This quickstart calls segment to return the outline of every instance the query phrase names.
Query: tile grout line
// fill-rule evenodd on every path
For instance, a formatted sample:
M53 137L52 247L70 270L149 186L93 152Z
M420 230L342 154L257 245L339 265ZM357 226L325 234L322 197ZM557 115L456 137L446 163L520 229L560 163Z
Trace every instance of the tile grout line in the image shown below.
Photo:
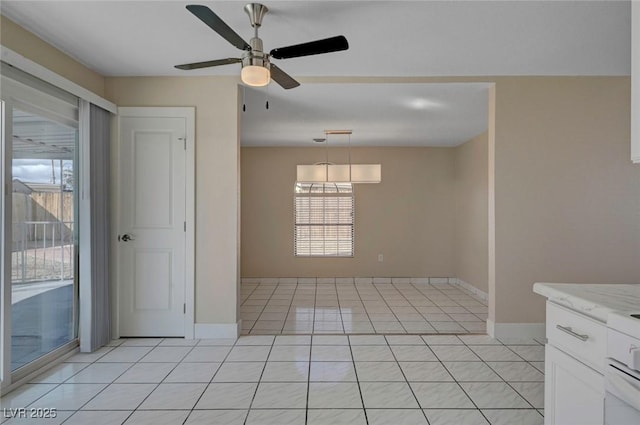
M371 314L375 314L372 312L370 312L365 303L365 301L380 301L378 300L365 300L362 296L360 289L368 289L366 288L362 288L362 284L361 284L359 289L357 284L356 286L356 290L360 299L362 303L366 314L369 319L373 333L375 336L377 334ZM371 289L375 289L375 287L373 287L373 280L370 282L372 283L364 284L367 287L371 286L370 290ZM376 289L376 293L381 297L378 291Z
M366 301L362 297L360 290L354 280L354 285L360 301L362 303L365 313L367 316L372 330L372 334L377 334L374 324L369 311L366 306L367 305L363 302ZM374 285L371 281L370 285Z
M505 380L504 382L519 396L528 404L532 407L530 408L537 410L538 408L533 405L528 399L515 388L511 385L511 383ZM524 383L529 383L531 382L524 381ZM536 384L540 384L540 382L535 382ZM516 381L511 381L514 382Z
M264 365L256 386L255 390L247 411L247 415L243 424L246 425L250 413L258 391L259 390L263 375L267 365L268 360L275 344L276 335L274 335L270 346L269 351L265 360L265 364Z
M240 306L241 310L244 303L245 303L262 284L263 283L258 283L253 289L250 293L242 302ZM258 320L267 304L265 303L257 317L252 328ZM240 312L241 321L242 319L242 312ZM242 281L241 283L241 292L242 290ZM241 332L242 334L242 330L241 328ZM246 333L249 333L250 329L249 331Z
M309 363L307 371L308 372L307 379L307 390L305 408L305 425L308 423L309 404L310 388L311 378L310 378L312 362L313 336L309 336Z
M486 420L487 424L491 424L491 422L482 411L478 405L476 403L470 396L464 388L442 361L441 363L442 365L453 378L455 383L461 390L473 405L477 411L481 414L484 419Z
M399 368L401 373L415 400L428 425L430 422L427 417L425 410L420 403L416 396L412 386L411 386L407 377L390 345L388 340L386 336L383 336L388 347L391 352L394 359L398 368ZM424 340L425 345L432 353L437 360L437 356L431 350ZM418 338L422 339L421 337Z
M249 299L258 288L261 284L262 283L258 283L251 291L247 296L247 297L243 299L241 305L240 305L241 307L243 303ZM243 285L242 280L240 284L241 286L241 290Z
M269 295L269 297L263 307L258 317L254 322L254 323L251 328L248 332L247 334L252 334L260 318L266 311L265 311L271 300L279 285L279 283L276 283L273 289Z
M406 334L407 332L406 327L405 329L402 323L384 297L377 287L375 283L373 285L375 289L381 297L386 306L387 306L396 319L399 324L404 331L403 333ZM374 330L378 333L377 331L374 325ZM384 332L381 333L384 335Z
M258 316L253 322L252 327L248 330L247 331L247 335L252 333L256 325L260 319L263 313L265 313L270 300L278 285L277 283L276 283L266 299ZM258 290L263 284L261 283L260 285L254 292ZM264 291L266 287L267 286L263 287L263 291ZM264 299L259 299L262 300Z
M287 320L295 299L296 291L297 293L299 284L297 282L293 292L292 297L283 321L283 324L278 334L282 334L284 333L284 329L286 326ZM274 342L275 344L275 340L274 338Z
M341 314L339 301L336 284L322 284L320 285L330 286L333 290L330 294L332 298L335 293L335 302L337 305L337 307L331 306L326 306L325 309L336 309L339 317L341 331L336 329L337 330L328 330L324 329L318 333L320 333L325 335L330 334L343 335L345 334L344 327L344 323L342 319L342 314ZM323 298L328 298L327 294L330 292L323 291ZM314 330L315 328L315 319L314 321ZM326 320L322 320L322 322L327 322ZM337 322L337 320L333 320L332 322Z
M352 347L351 342L347 335L347 341L352 362L354 370L354 374L356 379L356 384L357 384L363 411L364 412L365 420L366 425L369 425L369 421L366 407L365 405L359 378L358 379L358 374L355 360Z
M184 359L197 347L201 340L199 338L196 343L191 348L182 358L180 361L176 362L175 366L163 377L158 386L163 383L166 378L177 368L179 364L181 364ZM183 410L188 410L188 414L186 415L182 424L183 425L185 424L192 412L195 405L202 395L206 389L206 385L202 393L198 399L190 409L180 409ZM124 421L126 422L129 418L128 418ZM137 408L134 412L138 410Z
M355 293L358 297L357 301L359 301L362 306L364 313L367 317L367 323L371 326L372 334L375 334L375 329L372 321L368 311L366 307L356 284L354 279L353 288L353 289ZM344 323L344 319L342 314L342 310L340 311L341 315L341 319Z
M185 419L185 422L189 418L195 409L195 408L202 398L204 394L205 394L209 387L213 382L213 380L219 371L220 369L231 353L234 347L236 347L237 342L238 338L236 340L220 363L220 364L206 385L204 390L200 396L198 397L193 406L190 410L190 412ZM219 347L218 345L213 347ZM179 363L183 363L182 361ZM246 416L245 419L246 421Z
M314 302L312 323L311 330L311 334L314 334L315 328L315 322L317 306L316 305L317 303L318 293L317 280L316 283L314 287ZM310 338L312 339L311 343L313 343L313 337Z
M444 313L444 311L438 306L435 303L431 298L426 295L418 288L416 283L411 282L410 284L421 296L425 297L428 301L432 303L434 307L439 309L440 310ZM423 313L419 311L418 311L420 314L434 330L436 334L440 334L440 331L437 329L432 325L430 320L428 320L426 316L424 315L428 313ZM426 284L430 286L429 282Z
M342 333L346 335L346 330L344 325L344 321L342 317L342 312L341 308L340 299L337 289L337 284L334 283L333 286L336 292L336 299L338 306L338 311L340 319L340 323L342 328ZM348 341L348 336L347 339Z

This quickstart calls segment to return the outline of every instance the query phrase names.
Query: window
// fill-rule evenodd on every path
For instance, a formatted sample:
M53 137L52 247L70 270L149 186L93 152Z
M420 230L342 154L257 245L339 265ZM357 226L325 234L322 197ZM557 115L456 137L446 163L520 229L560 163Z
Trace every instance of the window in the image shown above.
M352 183L296 183L294 199L295 229L294 234L295 256L314 257L353 257L354 251L354 201Z

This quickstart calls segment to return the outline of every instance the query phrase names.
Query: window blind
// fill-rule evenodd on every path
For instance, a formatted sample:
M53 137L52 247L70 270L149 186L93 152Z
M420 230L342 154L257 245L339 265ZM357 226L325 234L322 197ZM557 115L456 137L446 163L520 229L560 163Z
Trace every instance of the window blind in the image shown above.
M295 256L305 256L353 257L354 252L354 204L353 189L351 183L296 183L294 201L295 226L294 233Z

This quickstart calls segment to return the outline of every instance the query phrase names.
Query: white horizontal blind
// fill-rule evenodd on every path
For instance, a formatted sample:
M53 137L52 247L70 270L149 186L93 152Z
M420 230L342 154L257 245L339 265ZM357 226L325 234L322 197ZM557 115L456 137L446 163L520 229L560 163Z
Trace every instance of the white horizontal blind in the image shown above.
M353 257L354 249L354 201L352 183L296 183L294 201L295 226L294 233L295 256Z

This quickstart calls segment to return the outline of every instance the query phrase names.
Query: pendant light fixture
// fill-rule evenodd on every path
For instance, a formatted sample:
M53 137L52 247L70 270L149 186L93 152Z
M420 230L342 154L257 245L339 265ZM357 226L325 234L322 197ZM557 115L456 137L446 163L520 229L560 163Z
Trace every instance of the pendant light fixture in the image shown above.
M326 161L309 165L297 165L297 181L307 183L381 183L381 164L351 164L351 130L324 130L325 137L324 141L326 149ZM328 154L329 150L329 135L348 135L348 164L336 164L329 162ZM320 141L323 139L314 139L314 141Z

